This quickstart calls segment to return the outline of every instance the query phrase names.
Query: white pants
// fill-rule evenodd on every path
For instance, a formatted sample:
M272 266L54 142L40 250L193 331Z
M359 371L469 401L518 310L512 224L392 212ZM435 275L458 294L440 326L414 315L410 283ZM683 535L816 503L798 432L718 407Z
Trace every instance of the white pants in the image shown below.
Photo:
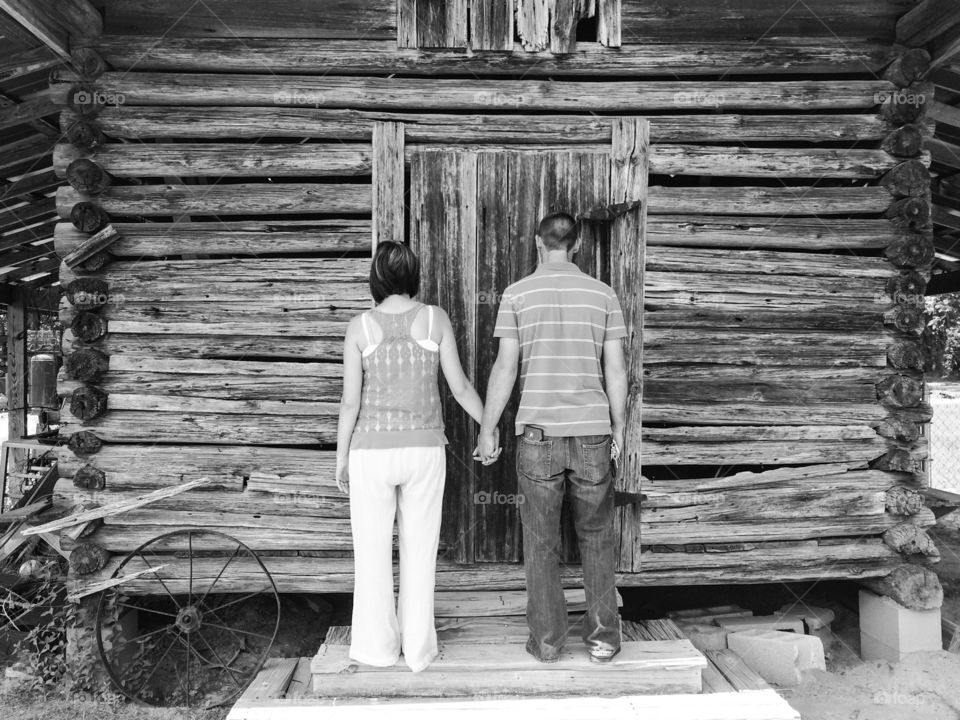
M349 657L361 663L377 666L391 666L396 663L402 650L406 664L416 673L426 668L438 653L434 616L434 586L446 467L444 446L350 450L348 461L351 523L355 558L354 598ZM392 538L395 514L398 528L400 561L399 604L394 601Z

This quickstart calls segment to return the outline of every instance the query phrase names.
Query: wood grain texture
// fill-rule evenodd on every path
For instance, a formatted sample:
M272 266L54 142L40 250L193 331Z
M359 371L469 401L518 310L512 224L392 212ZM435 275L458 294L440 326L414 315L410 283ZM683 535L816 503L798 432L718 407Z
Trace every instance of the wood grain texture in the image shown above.
M211 106L236 104L241 97L243 105L264 107L306 104L311 107L392 110L485 110L491 107L514 110L597 111L637 112L655 110L743 108L747 109L848 110L876 107L878 93L891 94L896 88L891 82L880 80L828 80L815 83L800 81L748 82L723 80L711 82L707 93L701 81L648 82L644 81L594 82L497 79L477 79L467 83L460 79L258 75L248 74L179 73L174 81L167 73L146 72L106 73L97 79L97 87L106 93L123 93L125 107L149 105L188 105ZM65 74L51 85L51 98L65 106L70 85Z
M388 241L403 243L405 239L404 164L404 133L402 123L392 122L376 122L373 129L372 196L372 247L375 252L378 241Z

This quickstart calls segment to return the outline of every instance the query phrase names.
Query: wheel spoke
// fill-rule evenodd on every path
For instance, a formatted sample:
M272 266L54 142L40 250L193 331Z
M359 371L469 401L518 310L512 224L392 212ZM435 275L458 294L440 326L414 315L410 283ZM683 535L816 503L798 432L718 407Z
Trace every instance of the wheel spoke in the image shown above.
M202 632L198 631L198 636L208 648L222 668L228 673L235 684L241 689L244 687L237 679L232 669L227 666L217 652L206 639L202 634Z
M238 544L232 555L228 559L215 578L213 582L203 595L198 602L198 605L203 603L226 569L229 565L238 555L237 555L241 548L242 547Z
M178 610L182 609L181 606L157 572L154 568L146 559L142 552L138 552L138 555L149 568L152 569L154 574Z
M123 640L121 637L122 643L115 643L121 647L126 647L133 644L142 642L147 638L162 632L169 632L172 626L169 625L136 637L129 640Z
M191 706L190 692L191 686L191 671L190 667L191 663L191 656L193 651L191 633L187 632L187 647L188 651L186 661L186 681L187 685L186 700L187 707Z
M271 641L274 639L270 636L245 630L242 630L238 628L232 628L214 623L209 622L205 622L205 625L217 628L231 632L239 632L243 634L261 638Z
M207 607L211 611L220 610L231 605L238 603L256 596L268 591L271 588L264 588L242 597L222 604L215 607Z
M192 531L187 530L188 538L189 566L188 577L188 599L187 603L188 605L192 603L193 576L193 560L192 537ZM189 671L189 664L188 669Z
M135 697L139 698L142 691L152 678L157 669L159 668L165 658L176 642L177 636L175 635L166 649L154 666L134 695Z
M151 613L175 618L177 617L177 613L171 613L157 610L150 608L143 607L117 602L117 607L123 607L139 611Z

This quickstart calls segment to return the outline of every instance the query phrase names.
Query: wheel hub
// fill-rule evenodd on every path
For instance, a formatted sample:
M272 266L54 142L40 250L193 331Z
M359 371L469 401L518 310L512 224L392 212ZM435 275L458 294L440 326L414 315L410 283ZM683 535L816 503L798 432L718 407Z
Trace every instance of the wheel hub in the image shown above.
M183 632L189 633L198 629L201 625L202 614L198 607L194 605L187 605L180 609L175 622L176 626Z

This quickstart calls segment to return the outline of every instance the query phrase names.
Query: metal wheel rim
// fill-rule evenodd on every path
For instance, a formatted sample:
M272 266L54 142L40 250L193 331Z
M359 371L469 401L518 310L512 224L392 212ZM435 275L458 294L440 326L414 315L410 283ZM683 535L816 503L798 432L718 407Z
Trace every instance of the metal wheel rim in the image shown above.
M200 606L210 596L228 566L239 557L252 557L265 577L265 587L252 593L244 593L240 598L221 603L208 610L216 616L216 611L259 596L272 594L277 618L269 635L240 630L245 635L253 635L266 640L264 647L260 650L252 666L242 672L238 680L235 673L226 670L236 688L227 695L219 696L201 705L192 705L190 694L190 660L186 664L187 686L183 694L187 707L211 708L223 705L235 699L247 686L260 670L268 657L279 628L280 614L280 596L272 576L256 552L241 541L225 533L204 528L181 528L155 537L143 543L125 556L110 578L118 577L129 562L138 556L146 565L150 565L142 553L149 547L175 536L187 536L188 546L187 555L190 565L187 597L191 606L194 596L198 596ZM214 580L203 592L193 587L194 563L193 538L202 536L222 538L237 546L229 556L214 556L225 563ZM111 600L123 594L118 586L102 592L99 598L95 622L96 641L101 661L115 687L126 697L134 701L151 705L162 705L160 701L140 695L149 684L150 676L134 691L126 686L122 678L118 674L108 649L104 647L104 617ZM158 572L155 576L175 605L177 601L166 587ZM187 645L187 658L195 657L188 638ZM168 630L183 621L179 615L167 628ZM163 555L152 554L156 565L162 561ZM199 656L201 671L203 663L210 664L209 659ZM178 641L175 636L165 653ZM177 673L178 689L183 689ZM169 614L156 611L146 610L155 614ZM216 657L216 650L207 645ZM134 644L140 638L136 638L128 644ZM158 662L162 663L166 659L164 655ZM201 614L199 627L203 627ZM179 555L185 551L173 551Z

